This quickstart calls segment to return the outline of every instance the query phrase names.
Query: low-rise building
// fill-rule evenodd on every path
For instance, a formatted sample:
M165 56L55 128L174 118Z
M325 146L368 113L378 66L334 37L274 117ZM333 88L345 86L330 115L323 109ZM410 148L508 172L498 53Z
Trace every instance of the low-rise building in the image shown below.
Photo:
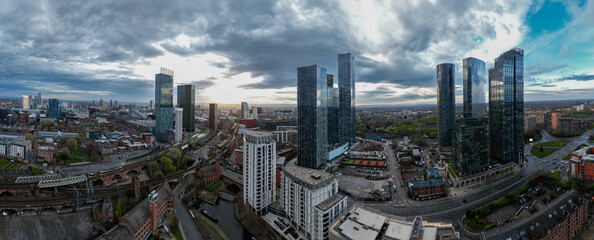
M409 185L410 191L410 197L421 200L425 200L442 197L446 196L446 182L442 179L431 179L429 180L419 181L415 181Z
M165 226L167 223L165 219L169 215L173 214L174 210L174 199L172 191L168 185L166 183L158 189L152 192L142 201L123 216L120 219L119 224L97 239L104 240L111 239L136 239L134 240L148 239L152 234L157 232L158 228Z
M560 118L559 121L559 130L561 134L568 135L572 135L575 133L574 120L573 118Z
M37 147L37 161L40 162L49 162L53 160L53 157L56 152L57 148L57 146L51 145L42 145Z
M31 158L31 150L32 146L31 141L25 139L25 137L20 135L0 135L0 156L9 157L7 158L15 159L19 161L29 162L29 158Z
M287 218L294 228L307 239L329 239L329 226L346 212L347 204L347 197L338 193L338 180L331 174L325 171L295 166L285 166L281 174L281 204L287 215Z
M351 211L338 221L332 227L332 234L337 238L352 240L372 240L376 239L389 240L424 240L447 239L457 239L460 235L455 230L452 224L437 222L433 222L423 221L422 217L415 217L413 221L407 221L400 219L389 217L381 213L354 206Z
M568 169L568 175L571 177L577 177L586 180L594 180L594 147L585 147L571 153L571 157L568 163L569 164Z
M197 172L197 176L198 180L197 179L196 184L200 187L206 187L211 185L220 179L222 173L220 167L220 163L217 161L216 163L199 169Z

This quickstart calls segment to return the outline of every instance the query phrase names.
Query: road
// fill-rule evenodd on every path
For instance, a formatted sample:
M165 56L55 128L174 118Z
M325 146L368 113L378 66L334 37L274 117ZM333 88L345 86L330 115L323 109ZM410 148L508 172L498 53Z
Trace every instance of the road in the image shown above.
M184 204L179 197L180 193L184 191L187 186L187 181L183 181L181 186L174 191L174 209L176 213L183 228L185 235L188 239L196 239L200 240L204 239L200 233L191 216L188 210L184 205Z
M570 141L567 145L556 152L542 159L529 156L529 150L534 143L525 146L525 151L528 161L521 170L490 183L469 191L461 195L428 201L418 202L410 200L389 204L365 203L359 203L379 210L388 214L407 217L422 216L437 221L451 221L457 227L459 227L459 220L465 213L467 208L476 208L486 204L497 199L527 183L527 178L532 174L538 172L544 172L552 170L559 164L562 158L574 150L579 145L586 142L587 137L592 134L594 130L590 130L577 137L569 138L556 138L544 133L543 141L559 140ZM401 179L396 173L397 180ZM397 198L403 197L398 193Z

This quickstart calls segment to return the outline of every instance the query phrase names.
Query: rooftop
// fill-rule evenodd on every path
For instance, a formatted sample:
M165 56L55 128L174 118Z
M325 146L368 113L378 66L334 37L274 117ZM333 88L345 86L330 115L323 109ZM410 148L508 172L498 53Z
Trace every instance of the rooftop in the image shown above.
M361 208L357 208L350 214L349 218L362 224L368 227L376 229L380 229L384 223L387 217L383 215L377 214L368 210Z
M418 188L416 187L427 186L425 187L429 186L430 187L438 185L445 185L445 181L442 179L432 179L434 180L421 181L417 181L413 182L413 187Z
M365 240L372 240L376 239L376 238L379 233L379 231L365 227L364 227L360 224L350 219L348 219L342 223L338 228L342 235L346 236L350 239Z
M386 229L385 236L394 239L410 239L411 234L413 229L413 226L409 224L401 222L390 220L388 223L388 228Z
M347 197L346 196L338 193L332 196L319 204L316 207L325 212L326 211L334 206L343 199Z
M333 178L334 175L325 171L297 166L285 166L283 169L284 172L312 186L314 186L322 183Z
M123 219L127 219L130 224L130 227L135 230L139 228L145 221L149 219L150 215L150 212L148 208L148 197L139 203L121 218ZM156 193L160 196L158 200L158 204L161 205L167 196L172 196L172 192L168 184L162 184L164 185L157 190L156 189Z

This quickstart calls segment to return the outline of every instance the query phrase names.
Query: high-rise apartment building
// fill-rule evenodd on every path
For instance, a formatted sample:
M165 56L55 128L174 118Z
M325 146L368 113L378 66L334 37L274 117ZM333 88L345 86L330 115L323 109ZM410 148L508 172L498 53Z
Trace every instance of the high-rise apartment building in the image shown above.
M182 141L183 127L183 121L184 109L182 108L174 108L175 118L175 143L178 143Z
M356 77L355 72L355 57L350 53L338 54L338 79L339 101L339 142L347 142L354 143L356 134L356 109L355 86L355 81Z
M210 103L209 106L209 128L215 131L219 128L217 126L218 122L218 105L215 103Z
M178 106L183 109L183 130L190 132L194 132L195 128L195 85L189 84L185 85L178 85L177 100Z
M551 126L553 130L559 130L559 119L561 118L561 114L559 113L552 113L551 116Z
M318 240L329 239L329 230L332 223L342 216L346 212L347 206L347 197L338 193L338 180L334 175L322 170L310 169L297 166L285 166L281 173L281 204L286 213L288 221L291 225L307 239Z
M30 108L29 99L30 98L26 95L22 95L22 101L21 99L22 103L21 101L22 105L22 108L25 109L25 110Z
M156 117L155 134L157 140L162 141L166 141L170 139L171 135L170 133L173 128L173 76L174 72L172 70L161 68L161 72L155 76L155 113Z
M153 110L152 109L154 108L154 101L152 100L150 100L149 105L149 109Z
M495 59L495 63L493 68L489 69L489 125L490 147L490 153L492 161L520 163L521 162L524 143L524 90L523 73L524 69L523 62L524 50L516 48L503 53Z
M274 137L271 133L263 132L247 131L245 135L243 149L243 186L244 192L243 196L244 204L248 204L254 213L261 214L266 212L266 208L275 201L276 187L276 143Z
M453 149L454 153L453 162L454 167L459 171L465 174L469 174L479 172L485 169L489 166L489 145L488 124L486 118L476 119L478 118L465 118L458 123L457 130L455 133L455 142L456 144Z
M322 68L317 65L310 65L312 66L301 67L297 69L298 77L297 101L298 107L298 117L297 121L298 133L298 159L297 164L304 167L314 168L318 168L327 162L327 99L326 93L327 91L327 82L326 69Z
M46 117L51 118L60 118L60 111L59 100L57 99L48 99L48 108L46 113Z
M463 116L466 118L488 118L488 80L486 74L485 61L471 57L463 59Z
M572 118L560 118L559 121L559 132L564 135L570 136L575 134L574 119Z
M242 118L250 118L249 113L249 107L247 102L242 102L241 104L241 108Z
M333 75L327 73L327 99L328 103L327 129L328 144L334 144L339 142L339 125L338 102L338 89L333 86L334 82Z
M438 142L440 147L448 147L452 145L452 137L454 132L456 116L455 115L455 91L454 64L448 63L443 63L438 65L437 66L437 108L438 130Z

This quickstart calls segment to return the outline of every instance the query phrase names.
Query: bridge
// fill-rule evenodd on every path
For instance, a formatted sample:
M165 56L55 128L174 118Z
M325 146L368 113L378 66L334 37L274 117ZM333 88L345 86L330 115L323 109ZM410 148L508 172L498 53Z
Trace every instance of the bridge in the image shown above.
M70 177L66 178L55 179L45 180L39 182L38 185L39 188L46 188L62 186L70 185L79 183L87 181L87 177L85 175L81 175L81 176Z
M48 174L46 175L42 175L26 176L22 176L18 177L15 181L15 183L19 184L28 183L39 183L40 181L47 180L59 179L63 177L59 174Z
M242 177L241 175L229 170L225 169L226 168L221 168L221 173L222 173L221 177L224 182L228 184L235 185L240 189L243 190L243 184Z

